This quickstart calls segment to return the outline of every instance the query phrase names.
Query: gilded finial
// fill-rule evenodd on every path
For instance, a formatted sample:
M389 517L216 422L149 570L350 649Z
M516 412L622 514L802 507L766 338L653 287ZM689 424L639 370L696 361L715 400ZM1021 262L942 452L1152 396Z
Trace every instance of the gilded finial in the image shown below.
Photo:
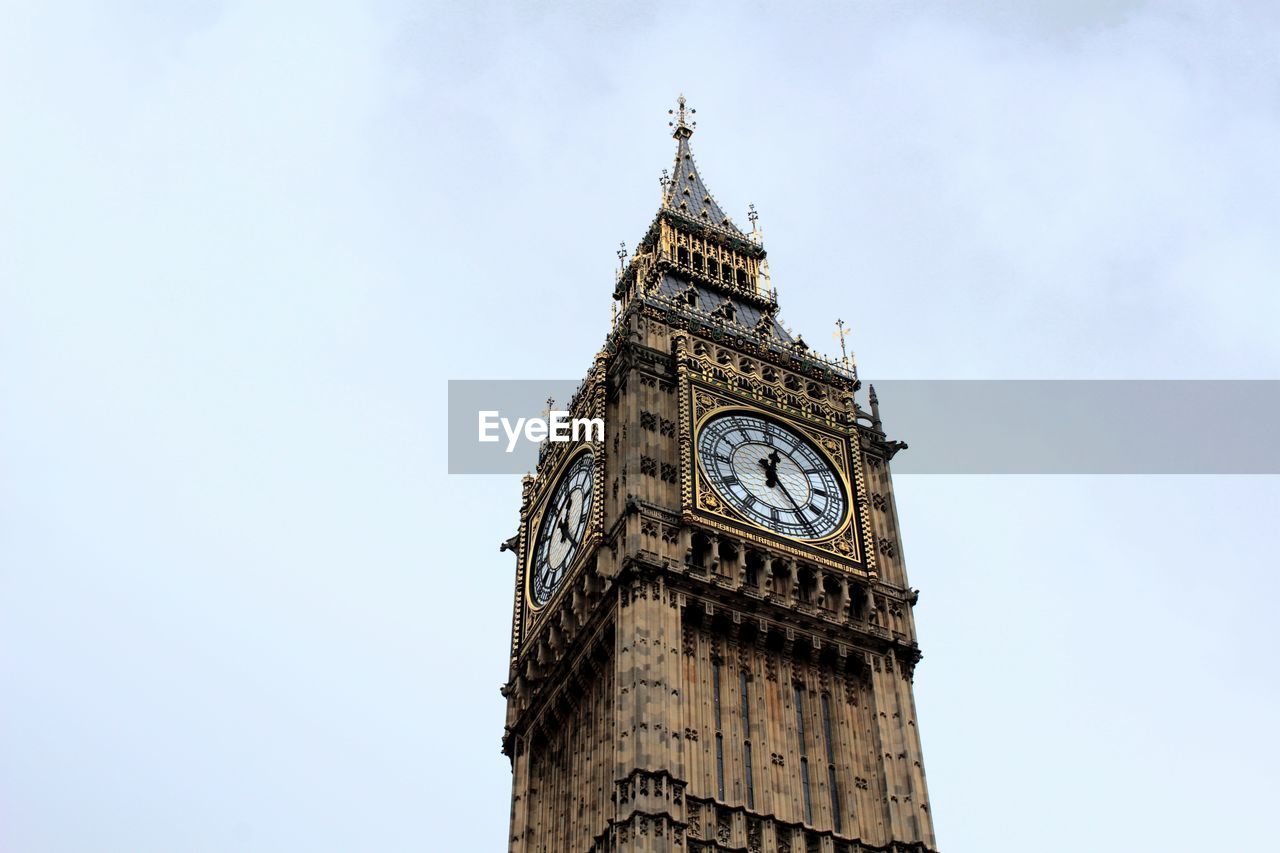
M620 270L625 269L625 263L627 254L625 242L620 242L619 247L616 253L620 263Z
M850 333L850 329L846 325L842 319L837 319L835 324L837 331L833 333L833 337L838 340L842 357L842 363L847 369L849 365L849 358L847 350L845 338Z
M762 243L762 232L759 225L759 214L753 202L749 206L748 218L751 224L751 230L750 239L758 245Z
M687 108L685 98L682 93L678 98L676 110L668 110L669 115L674 117L669 123L670 127L674 128L673 136L677 138L688 138L696 127L696 121L689 121L688 117L696 113L696 109Z

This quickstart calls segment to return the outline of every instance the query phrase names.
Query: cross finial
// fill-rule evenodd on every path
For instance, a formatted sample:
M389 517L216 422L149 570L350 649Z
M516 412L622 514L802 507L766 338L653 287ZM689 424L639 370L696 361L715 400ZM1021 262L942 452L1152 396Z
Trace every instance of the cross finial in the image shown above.
M749 203L749 211L748 218L754 228L759 219L759 215L754 204L755 203Z
M555 401L553 397L548 397L546 401L547 408L541 413L544 418L549 421L554 408Z
M675 129L673 135L677 138L687 138L692 135L696 122L689 121L689 117L696 113L696 109L687 107L685 98L683 94L678 96L677 109L668 111L669 115L674 116L673 120L669 121L669 125Z
M626 249L625 242L619 242L619 248L616 253L620 263L620 267L625 267L625 261L627 253Z

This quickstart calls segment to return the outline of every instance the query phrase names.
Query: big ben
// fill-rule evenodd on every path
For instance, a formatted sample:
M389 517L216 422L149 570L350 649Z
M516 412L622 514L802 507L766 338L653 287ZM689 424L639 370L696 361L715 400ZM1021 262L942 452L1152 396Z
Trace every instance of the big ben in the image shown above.
M740 230L712 196L691 154L692 113L681 98L672 118L677 157L663 180L659 210L615 281L616 320L569 407L571 417L603 418L607 431L598 441L543 444L535 474L524 478L517 560L504 748L513 770L509 849L521 853L603 853L607 851L750 851L754 853L841 853L936 850L912 687L918 651L912 613L916 597L906 578L888 463L904 445L885 436L873 388L865 409L857 402L861 386L852 362L820 357L780 323L759 229Z

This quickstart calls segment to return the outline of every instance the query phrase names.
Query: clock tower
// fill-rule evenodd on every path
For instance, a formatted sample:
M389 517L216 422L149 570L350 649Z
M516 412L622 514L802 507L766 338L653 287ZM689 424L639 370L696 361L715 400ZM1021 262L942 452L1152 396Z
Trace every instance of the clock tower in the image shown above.
M569 406L572 418L603 418L603 441L543 444L535 475L524 478L519 533L511 542L517 562L504 750L513 768L509 848L518 853L621 853L633 851L749 851L753 853L922 853L936 849L912 687L918 652L912 610L917 596L905 574L888 463L904 444L886 439L873 388L865 411L856 400L861 385L851 362L819 357L780 323L758 228L740 231L709 192L690 150L691 114L682 97L673 115L676 164L663 178L661 206L615 284L616 321Z

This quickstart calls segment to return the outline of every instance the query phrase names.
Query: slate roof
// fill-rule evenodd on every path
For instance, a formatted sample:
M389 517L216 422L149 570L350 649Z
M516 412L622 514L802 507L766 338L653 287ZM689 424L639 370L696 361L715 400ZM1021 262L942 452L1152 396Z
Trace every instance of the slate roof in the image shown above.
M725 213L708 190L696 166L689 143L689 133L677 133L678 145L674 169L669 182L664 200L664 208L693 220L705 223L746 236Z
M682 305L686 304L687 294L693 291L697 305L689 305L692 309L710 314L722 310L726 302L732 306L733 322L750 330L758 330L761 322L766 316L760 309L742 300L719 292L699 283L693 283L678 277L668 274L663 276L658 287L658 293ZM789 343L794 339L776 319L768 317L765 327L773 340L783 343Z

